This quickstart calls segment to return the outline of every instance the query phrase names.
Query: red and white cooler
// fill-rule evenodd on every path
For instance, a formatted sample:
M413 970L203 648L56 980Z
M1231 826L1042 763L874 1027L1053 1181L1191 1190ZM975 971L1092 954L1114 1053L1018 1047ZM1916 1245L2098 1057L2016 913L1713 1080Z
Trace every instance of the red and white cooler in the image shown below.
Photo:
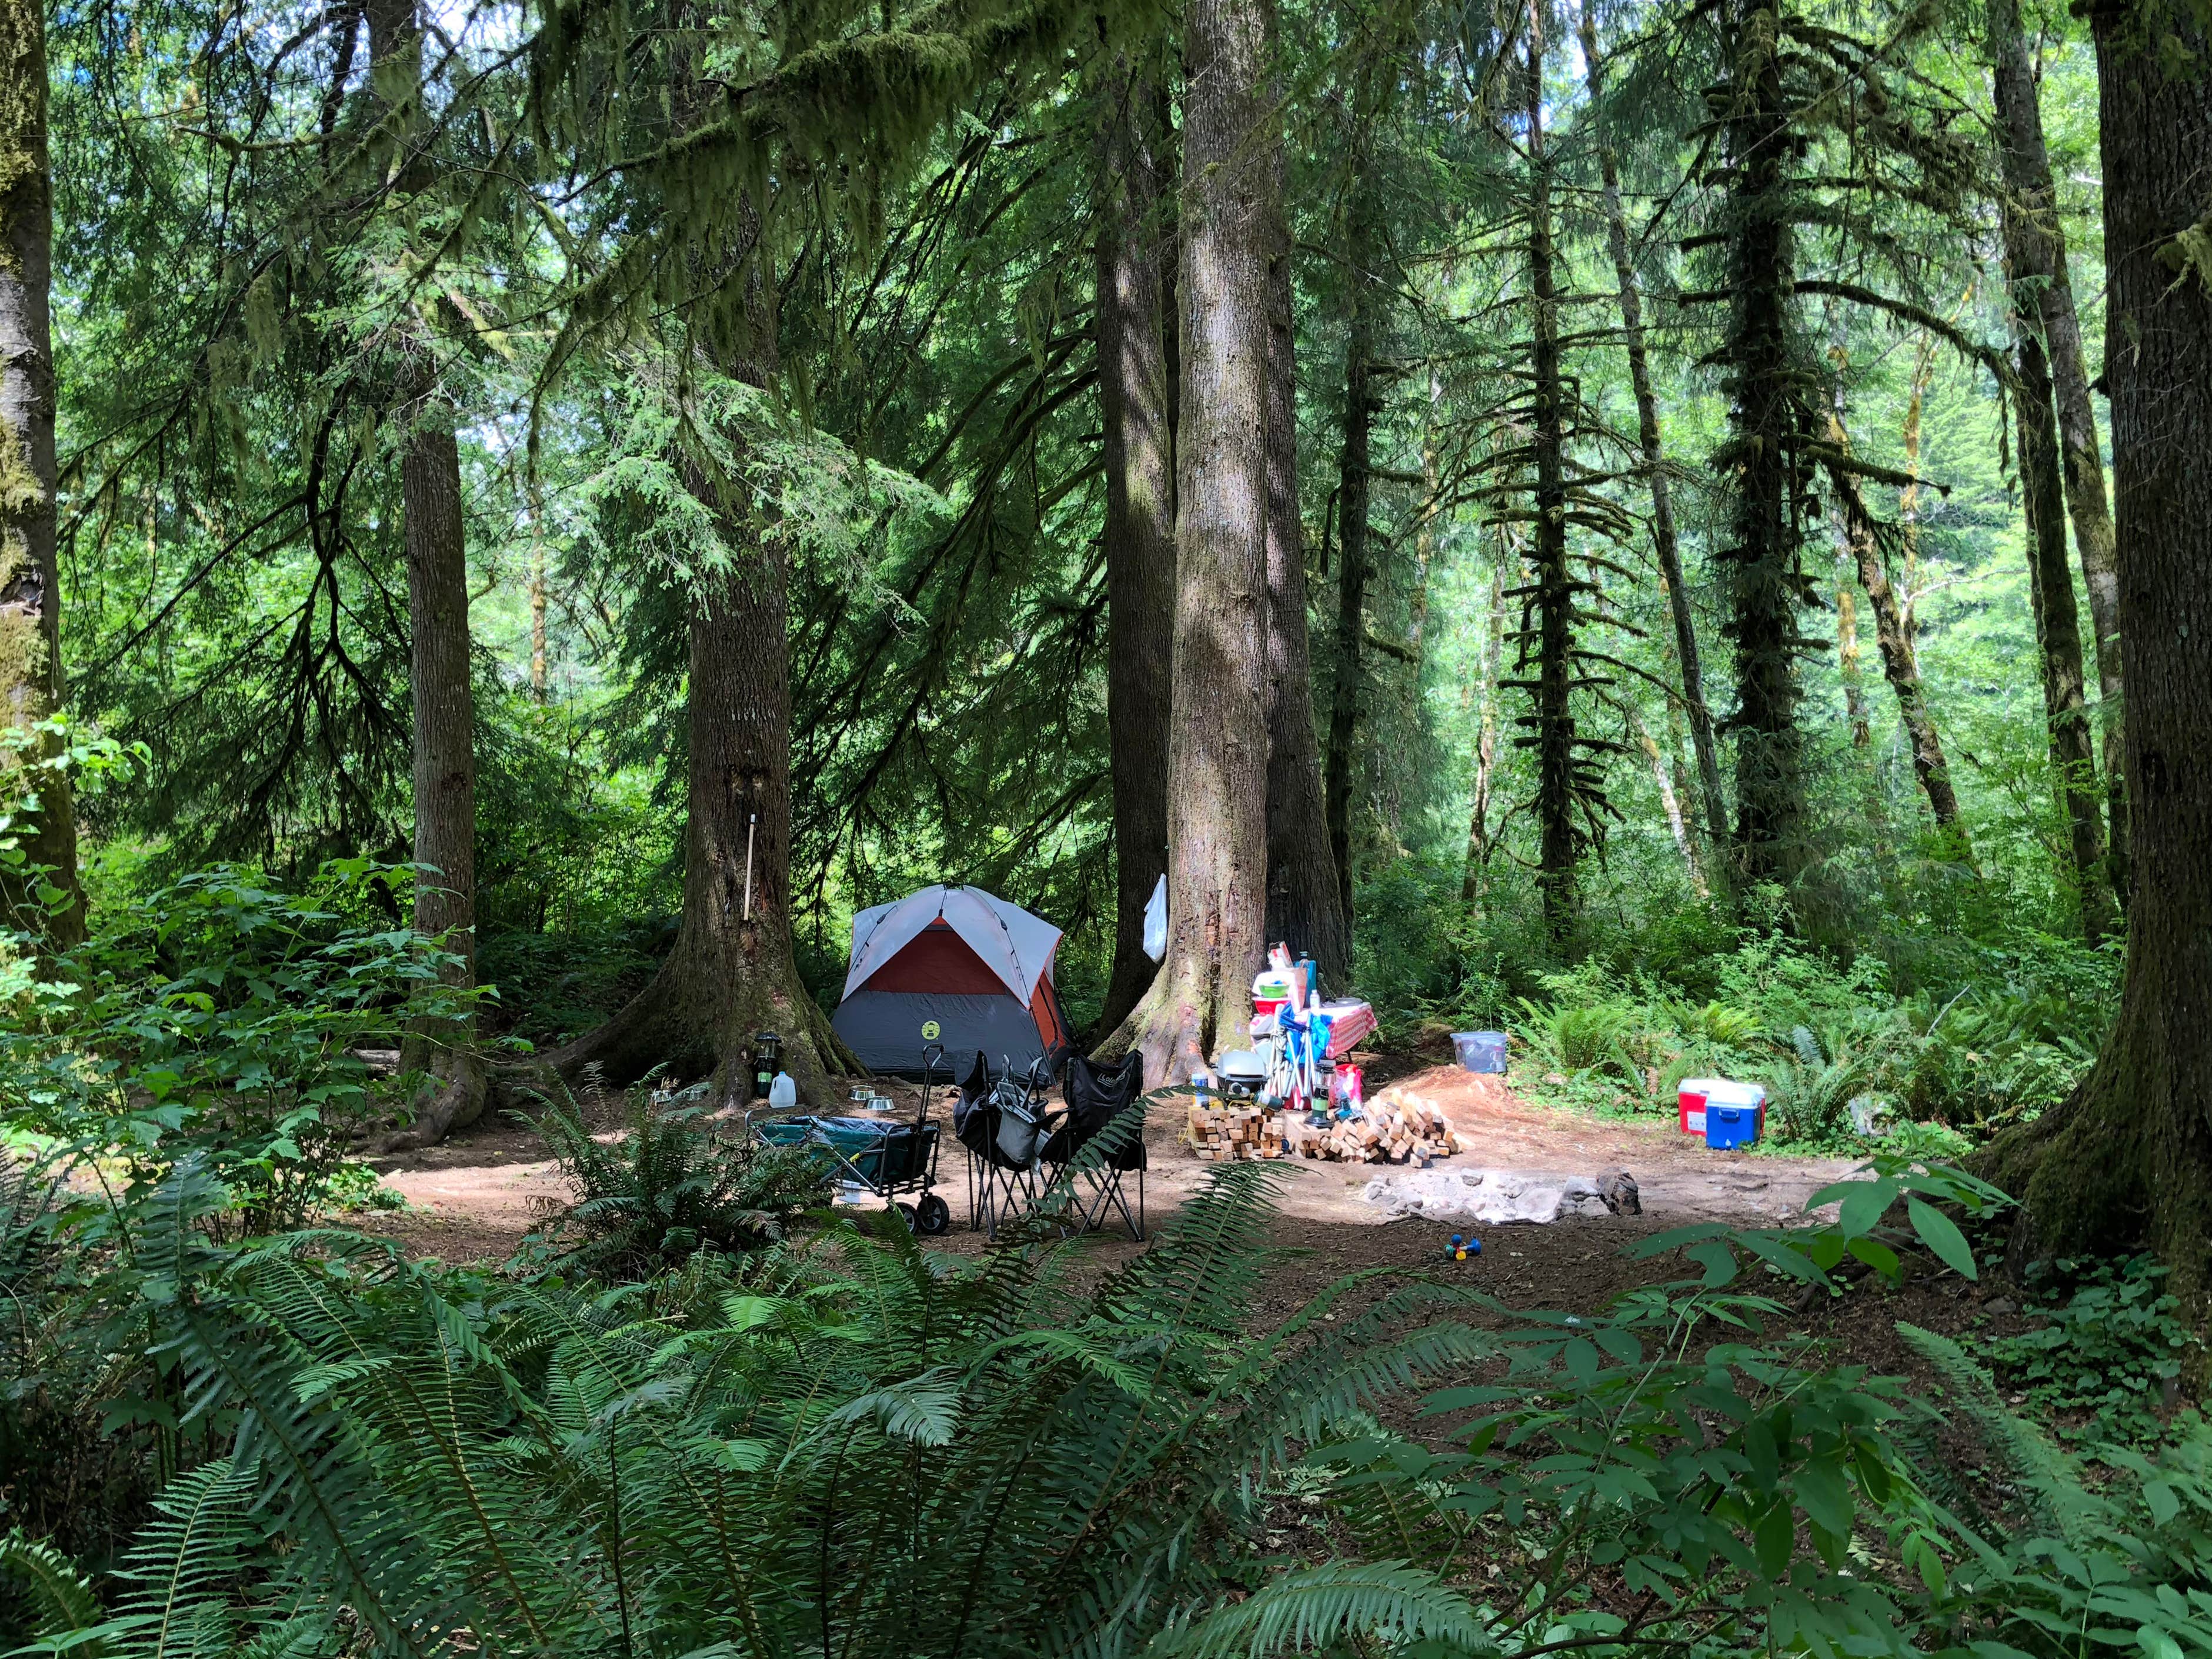
M1685 1079L1678 1085L1678 1103L1680 1133L1703 1137L1705 1132L1705 1107L1708 1097L1713 1088L1723 1085L1724 1080L1714 1079Z
M1758 1111L1758 1131L1763 1135L1765 1095L1764 1085L1717 1079L1685 1079L1678 1086L1678 1105L1680 1132L1704 1139L1706 1133L1706 1109L1709 1101L1753 1107Z

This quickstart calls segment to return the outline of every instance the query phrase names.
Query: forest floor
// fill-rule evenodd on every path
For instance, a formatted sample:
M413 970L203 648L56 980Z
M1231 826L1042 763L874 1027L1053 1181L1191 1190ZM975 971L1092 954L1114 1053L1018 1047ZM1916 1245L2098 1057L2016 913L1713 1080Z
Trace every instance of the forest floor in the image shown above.
M1770 1226L1801 1214L1811 1193L1852 1171L1851 1161L1711 1151L1664 1119L1616 1120L1534 1105L1497 1079L1409 1060L1377 1065L1375 1073L1441 1106L1472 1149L1435 1166L1596 1176L1626 1169L1639 1184L1642 1215L1574 1214L1549 1224L1477 1227L1484 1253L1462 1263L1447 1261L1452 1225L1420 1219L1394 1220L1360 1197L1368 1182L1390 1167L1289 1159L1273 1164L1283 1181L1273 1237L1285 1251L1254 1311L1261 1322L1276 1322L1336 1276L1362 1268L1441 1269L1515 1307L1595 1311L1629 1288L1686 1276L1686 1266L1671 1254L1638 1261L1627 1253L1642 1238L1698 1220ZM500 1262L571 1195L534 1128L503 1119L481 1124L438 1147L377 1161L384 1184L407 1199L406 1209L371 1213L356 1224L401 1239L411 1254L456 1262ZM1944 1277L1894 1285L1863 1279L1843 1297L1805 1297L1778 1283L1769 1292L1793 1304L1792 1323L1811 1334L1837 1337L1848 1361L1892 1371L1921 1369L1893 1333L1899 1319L1951 1334L1975 1326L1995 1334L2019 1328L2002 1290ZM1185 1115L1178 1097L1156 1103L1147 1127L1146 1226L1155 1231L1204 1181L1210 1168L1179 1140ZM969 1231L967 1167L946 1122L938 1188L953 1209L953 1230L929 1247L975 1255L989 1247L983 1233ZM1080 1247L1102 1271L1144 1248L1119 1229L1087 1236ZM891 1081L876 1085L908 1112L917 1103L911 1087ZM617 1133L622 1107L611 1098L598 1108L602 1134ZM941 1097L932 1115L949 1118L949 1103Z

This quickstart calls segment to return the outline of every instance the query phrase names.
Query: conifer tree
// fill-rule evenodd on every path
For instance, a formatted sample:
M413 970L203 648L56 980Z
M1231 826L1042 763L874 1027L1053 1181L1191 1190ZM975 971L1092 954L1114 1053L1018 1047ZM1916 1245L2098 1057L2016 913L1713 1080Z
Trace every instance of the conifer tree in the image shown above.
M67 947L83 935L72 803L65 777L46 769L33 782L20 770L25 761L51 759L55 744L33 729L59 711L64 690L60 627L61 586L56 559L56 392L49 299L53 234L47 131L48 90L44 11L27 0L6 0L0 7L0 732L25 732L31 746L26 753L0 746L0 811L13 813L22 794L36 796L37 811L19 833L30 873L24 879L0 871L0 928L40 933L49 946ZM39 902L38 888L51 885L64 896L55 905Z

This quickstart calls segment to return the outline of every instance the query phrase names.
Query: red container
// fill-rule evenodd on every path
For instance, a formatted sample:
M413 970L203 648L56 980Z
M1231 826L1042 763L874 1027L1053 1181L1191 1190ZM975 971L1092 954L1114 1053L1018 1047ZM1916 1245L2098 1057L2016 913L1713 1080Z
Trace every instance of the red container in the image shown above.
M1708 1094L1716 1079L1685 1079L1678 1086L1678 1106L1680 1133L1703 1138L1705 1133L1705 1109Z
M1255 998L1254 1003L1255 1018L1273 1016L1286 1005L1286 998Z

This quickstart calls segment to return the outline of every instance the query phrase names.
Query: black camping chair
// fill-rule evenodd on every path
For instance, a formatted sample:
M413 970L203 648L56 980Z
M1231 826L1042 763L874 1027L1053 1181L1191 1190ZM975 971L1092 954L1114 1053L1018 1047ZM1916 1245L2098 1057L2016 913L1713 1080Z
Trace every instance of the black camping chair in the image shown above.
M1046 1103L1051 1079L1048 1061L1041 1059L1018 1074L1010 1064L994 1081L979 1051L975 1066L960 1085L960 1099L955 1109L955 1129L969 1157L971 1231L981 1229L994 1240L1000 1228L1034 1210L1042 1197L1042 1152L1054 1127Z
M1142 1132L1142 1058L1133 1050L1117 1063L1103 1066L1080 1055L1069 1060L1063 1085L1066 1114L1043 1152L1047 1161L1063 1167L1075 1161L1084 1148L1125 1112L1136 1111L1096 1158L1079 1167L1077 1173L1090 1188L1090 1197L1077 1203L1084 1231L1101 1228L1111 1212L1118 1210L1133 1240L1144 1239L1145 1178L1148 1163ZM1137 1201L1133 1213L1128 1202L1123 1177L1133 1173L1136 1176Z

